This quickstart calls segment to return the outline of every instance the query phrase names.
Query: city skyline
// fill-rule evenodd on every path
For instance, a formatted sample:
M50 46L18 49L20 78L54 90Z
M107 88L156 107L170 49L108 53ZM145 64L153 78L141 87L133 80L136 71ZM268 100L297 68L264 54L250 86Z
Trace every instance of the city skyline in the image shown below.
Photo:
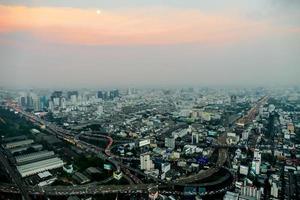
M300 48L300 15L297 11L300 5L297 1L284 1L270 0L241 2L236 0L220 1L216 4L209 1L191 1L187 2L165 1L137 1L133 0L124 2L72 1L52 1L44 2L28 1L24 4L19 1L0 1L0 58L1 62L0 73L0 85L11 87L59 87L73 88L80 87L117 87L200 86L253 86L296 85L300 83L298 77L300 60L299 56Z

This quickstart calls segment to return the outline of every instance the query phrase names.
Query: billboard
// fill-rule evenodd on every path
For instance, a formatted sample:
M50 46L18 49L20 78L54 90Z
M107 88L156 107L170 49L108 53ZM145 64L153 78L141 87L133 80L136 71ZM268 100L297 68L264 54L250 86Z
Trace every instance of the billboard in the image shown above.
M112 168L113 167L109 164L104 164L104 169L107 170L111 170Z
M146 146L144 145L149 145L150 143L150 139L145 139L147 140L143 140L139 142L139 147Z

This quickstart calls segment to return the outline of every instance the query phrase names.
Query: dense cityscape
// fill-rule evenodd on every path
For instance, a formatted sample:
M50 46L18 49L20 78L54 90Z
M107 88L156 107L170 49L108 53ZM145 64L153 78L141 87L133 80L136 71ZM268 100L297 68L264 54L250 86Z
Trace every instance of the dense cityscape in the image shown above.
M253 199L298 199L300 195L299 191L300 125L300 88L260 88L194 88L172 89L143 89L75 90L1 90L1 121L0 125L1 141L1 199L78 199Z
M79 0L0 0L0 200L300 200L300 0L123 0L119 1Z

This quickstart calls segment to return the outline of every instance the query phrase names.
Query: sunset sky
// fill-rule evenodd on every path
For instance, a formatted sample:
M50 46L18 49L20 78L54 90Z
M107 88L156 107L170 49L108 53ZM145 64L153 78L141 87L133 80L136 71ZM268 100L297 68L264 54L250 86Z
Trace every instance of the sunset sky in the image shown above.
M57 0L45 1L29 0L24 2L15 0L7 1L0 0L0 86L21 87L108 87L147 86L188 86L231 85L235 86L262 85L273 85L300 84L300 1L296 0L188 0L184 1L174 0L139 0L99 1Z

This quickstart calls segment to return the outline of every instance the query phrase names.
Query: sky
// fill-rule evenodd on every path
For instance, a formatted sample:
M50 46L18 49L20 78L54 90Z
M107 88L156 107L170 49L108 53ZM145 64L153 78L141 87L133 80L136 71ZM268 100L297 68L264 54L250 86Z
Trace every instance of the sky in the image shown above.
M0 86L17 87L37 87L41 88L62 87L128 87L171 86L253 86L300 85L300 0L163 0L112 0L108 1L88 0L56 0L46 1L30 0L24 1L18 0L0 1Z

